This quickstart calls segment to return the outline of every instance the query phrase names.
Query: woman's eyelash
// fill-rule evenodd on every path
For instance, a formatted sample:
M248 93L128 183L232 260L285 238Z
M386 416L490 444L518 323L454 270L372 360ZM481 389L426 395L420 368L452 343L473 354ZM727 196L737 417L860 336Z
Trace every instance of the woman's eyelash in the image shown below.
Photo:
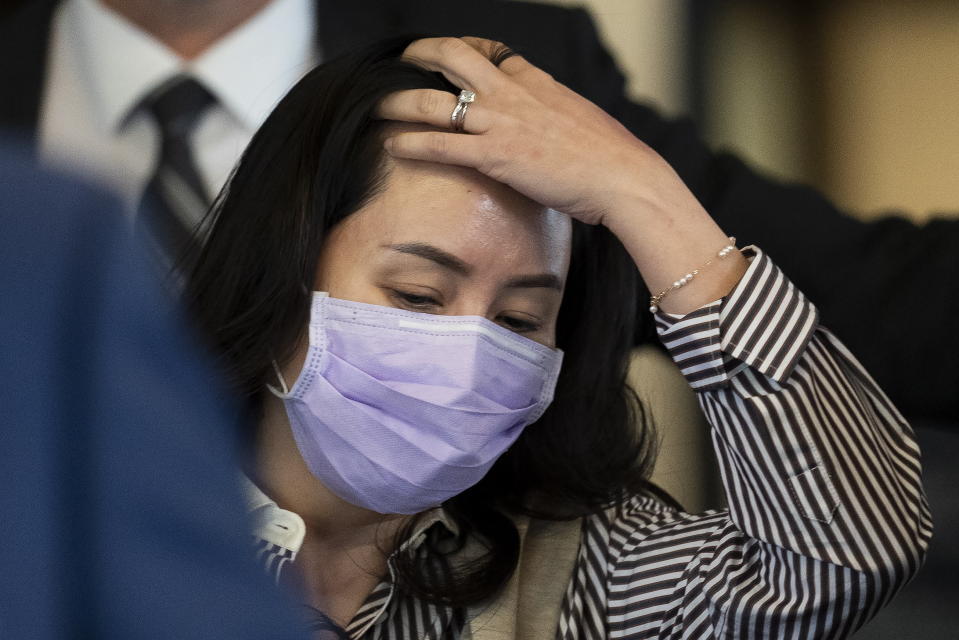
M425 296L403 292L398 290L393 290L394 295L409 305L422 307L439 305L439 302L429 296Z
M534 323L506 316L503 316L504 323L512 330L519 332L530 332L538 330L540 326Z

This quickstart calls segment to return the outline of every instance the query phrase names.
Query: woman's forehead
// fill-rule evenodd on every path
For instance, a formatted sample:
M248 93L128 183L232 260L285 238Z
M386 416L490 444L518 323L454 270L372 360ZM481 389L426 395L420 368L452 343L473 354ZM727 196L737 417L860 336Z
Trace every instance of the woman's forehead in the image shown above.
M571 224L568 217L532 201L503 184L494 181L472 169L413 161L399 160L394 162L382 192L353 216L351 237L355 240L380 246L420 242L439 246L468 262L480 265L498 263L502 266L535 267L565 275L569 259Z

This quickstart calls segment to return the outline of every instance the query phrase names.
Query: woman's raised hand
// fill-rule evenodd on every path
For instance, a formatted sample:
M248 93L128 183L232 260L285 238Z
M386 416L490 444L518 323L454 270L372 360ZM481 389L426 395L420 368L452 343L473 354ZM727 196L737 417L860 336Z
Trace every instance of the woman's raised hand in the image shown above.
M454 86L475 92L475 101L469 105L462 132L452 132L451 116L458 99L447 91L424 89L399 91L382 100L377 115L384 119L427 124L446 131L404 131L385 140L386 152L396 157L467 166L509 186L533 200L589 224L603 224L613 231L631 254L651 291L658 291L711 256L729 241L668 163L607 113L516 54L495 66L489 56L504 45L489 40L467 38L425 38L411 43L402 56L428 69L442 73ZM667 311L686 312L727 293L746 270L745 260L739 254L697 278L696 286L681 289L661 306Z
M606 215L617 207L617 198L624 200L641 194L640 187L651 182L685 191L685 186L658 155L597 106L553 79L550 75L515 54L496 66L487 57L500 43L474 38L429 38L416 41L405 50L404 58L443 74L457 87L474 91L476 95L467 112L464 133L433 131L400 133L387 140L386 150L393 156L472 167L538 202L590 224L602 223ZM451 116L458 98L445 91L418 89L396 92L380 103L379 116L386 119L423 123L451 130Z

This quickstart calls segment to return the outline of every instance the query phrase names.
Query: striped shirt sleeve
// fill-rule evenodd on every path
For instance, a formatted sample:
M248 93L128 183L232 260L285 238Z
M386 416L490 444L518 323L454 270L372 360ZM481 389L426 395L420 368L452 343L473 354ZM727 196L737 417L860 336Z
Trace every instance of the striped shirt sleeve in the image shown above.
M682 317L658 312L656 319L659 336L697 394L708 421L728 499L728 511L700 515L652 513L644 500L635 500L602 527L602 541L594 535L591 543L602 548L606 565L606 619L610 638L674 637L797 638L845 637L865 622L919 569L931 532L931 520L920 482L919 452L911 428L849 351L818 321L816 308L793 286L767 256L753 246L743 251L751 261L746 274L729 295Z

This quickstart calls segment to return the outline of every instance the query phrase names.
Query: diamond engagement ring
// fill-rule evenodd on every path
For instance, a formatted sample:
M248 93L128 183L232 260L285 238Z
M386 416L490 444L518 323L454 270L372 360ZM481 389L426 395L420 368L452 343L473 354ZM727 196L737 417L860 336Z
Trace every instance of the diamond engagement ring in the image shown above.
M475 101L475 92L467 90L462 90L459 95L457 104L451 115L451 123L453 132L460 132L464 131L466 113L470 104Z

